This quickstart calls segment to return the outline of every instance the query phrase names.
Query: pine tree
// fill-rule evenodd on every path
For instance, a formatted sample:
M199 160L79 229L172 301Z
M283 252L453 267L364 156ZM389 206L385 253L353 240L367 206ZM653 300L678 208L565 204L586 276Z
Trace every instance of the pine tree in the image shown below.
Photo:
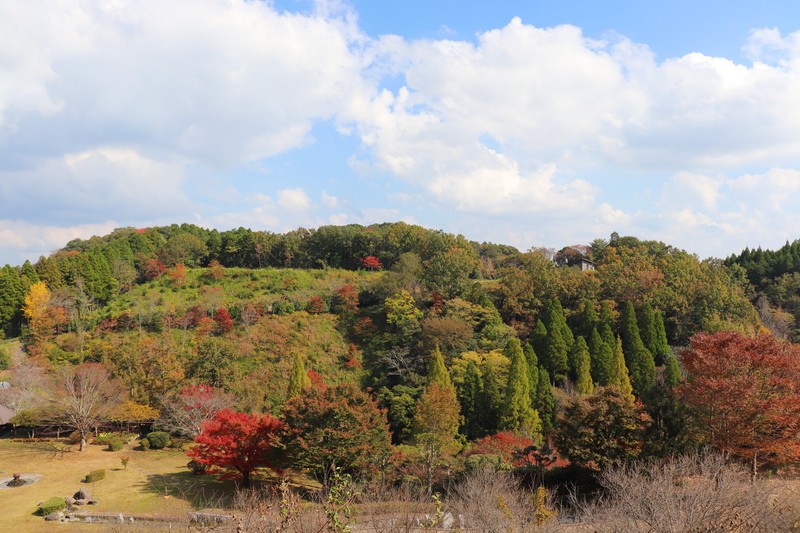
M669 352L669 347L667 343L663 321L663 319L660 314L655 313L650 304L646 303L642 310L640 322L640 328L641 338L645 346L652 354L657 365L662 365Z
M633 389L626 364L622 344L621 338L617 337L614 354L614 369L610 384L618 388L633 401Z
M602 335L602 325L607 325L611 330L613 335L616 328L616 315L613 306L613 302L609 300L604 300L600 302L600 310L598 319L600 325L598 328Z
M589 339L590 369L591 375L594 382L601 386L605 386L609 385L613 369L614 360L613 348L605 342L595 327L593 328Z
M586 395L593 393L594 386L590 372L590 359L588 347L585 340L582 336L578 336L573 347L573 357L576 367L576 380L575 387L578 393Z
M518 338L511 338L508 343L504 352L511 362L509 370L502 413L500 419L500 426L504 429L523 432L533 437L539 436L541 429L541 423L537 412L532 406L530 397L529 374L525 357Z
M531 402L535 404L536 393L538 386L538 376L539 360L533 348L530 343L525 343L523 349L529 373L529 383Z
M548 372L544 367L540 367L538 372L539 378L539 383L537 389L537 400L535 406L539 414L542 424L542 429L544 433L549 433L555 426L556 406L552 391L552 386Z
M289 380L287 394L287 399L291 399L299 396L303 390L311 386L311 382L306 370L305 367L302 356L297 352L294 357L293 365Z
M641 339L634 309L632 303L628 300L623 310L621 318L621 331L623 347L623 351L635 394L640 397L648 392L653 386L655 375L655 363L652 355L647 349Z
M540 357L544 355L547 345L548 330L540 318L537 321L531 334L530 341L535 353Z
M20 276L17 270L9 265L5 265L0 272L0 327L7 337L19 336L22 319L22 307L26 293L26 289Z
M599 317L596 311L594 302L588 299L584 301L582 310L578 318L576 331L578 335L584 336L585 340L589 338L593 329L597 328L599 325Z
M40 281L38 274L33 266L28 259L23 264L21 270L21 275L24 280L24 284L28 287Z
M666 333L664 319L661 312L657 311L655 314L656 338L655 347L656 351L653 355L659 357L661 361L665 361L668 356L671 352Z

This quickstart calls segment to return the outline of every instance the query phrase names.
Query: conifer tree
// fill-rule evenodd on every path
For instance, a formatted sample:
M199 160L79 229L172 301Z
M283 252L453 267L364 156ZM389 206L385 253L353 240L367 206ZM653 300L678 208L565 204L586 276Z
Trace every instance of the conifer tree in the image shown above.
M481 367L482 375L481 400L480 403L482 416L481 419L481 424L484 434L492 434L497 432L499 425L499 417L503 401L503 397L494 371L490 365L486 364Z
M24 279L26 286L30 287L31 285L40 281L38 274L33 266L28 259L23 264L21 270L21 275Z
M594 302L587 299L584 301L582 310L578 318L576 332L577 334L583 336L586 340L590 337L592 330L599 326L599 317L596 311Z
M473 440L484 435L482 431L481 416L484 407L481 404L483 392L480 372L475 362L470 360L467 365L462 383L457 390L458 398L461 406L462 422L462 431L468 440Z
M19 335L22 318L22 314L21 310L26 293L26 289L22 280L17 270L9 265L5 265L0 272L0 326L7 337L11 337Z
M621 332L623 347L623 351L635 394L640 397L651 389L655 376L655 363L652 355L647 349L641 339L634 309L632 303L628 301L623 309L621 320Z
M533 348L528 341L523 347L523 350L528 368L529 378L529 383L531 402L535 404L536 393L538 386L538 376L539 360Z
M592 378L590 372L590 359L588 347L586 342L582 336L578 336L573 347L573 357L576 367L576 378L575 387L578 393L586 395L592 393L594 389Z
M652 354L657 365L663 364L665 357L669 352L669 348L664 330L663 319L660 314L656 314L648 302L643 307L639 324L640 328L641 338L645 346Z
M601 386L606 386L610 384L611 376L613 372L614 357L613 348L603 340L596 328L593 328L589 339L590 369L591 375L594 382Z
M547 341L541 359L542 363L556 382L561 382L565 380L569 370L568 347L562 336L560 328L554 327L548 332Z
M615 344L613 375L612 374L610 385L614 386L623 391L623 393L633 401L633 388L630 379L628 369L626 365L621 338L618 336Z
M448 371L446 367L442 353L437 345L431 357L430 369L428 376L428 384L437 383L443 387L452 387L452 382Z
M665 360L665 375L664 373L665 384L671 389L675 388L681 381L681 371L677 359L673 354L669 354Z
M603 335L602 326L607 325L614 334L616 327L616 319L615 312L612 305L612 301L608 300L604 300L600 302L600 310L598 318L600 326L599 325L598 330Z
M307 373L302 357L299 353L295 353L292 370L289 378L287 394L287 400L299 396L303 390L311 386L311 381Z
M543 357L548 343L547 337L548 335L548 330L541 319L538 319L531 334L530 343L538 357Z
M541 431L541 423L537 412L532 406L530 397L529 374L525 357L519 339L513 338L508 342L504 352L511 362L509 370L505 393L503 408L500 419L500 426L504 429L523 432L533 437L538 436Z
M554 428L555 424L556 406L552 391L552 386L549 375L546 369L540 366L538 374L539 378L539 383L537 389L537 400L535 406L542 422L542 429L544 433L549 433Z

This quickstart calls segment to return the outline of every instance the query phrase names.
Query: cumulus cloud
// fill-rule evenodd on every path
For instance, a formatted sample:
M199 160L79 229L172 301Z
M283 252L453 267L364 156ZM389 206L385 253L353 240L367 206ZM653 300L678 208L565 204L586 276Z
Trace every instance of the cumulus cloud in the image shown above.
M283 189L278 192L278 205L289 211L305 211L309 209L311 203L309 198L302 188L296 188L292 189Z
M11 220L0 220L0 255L13 264L21 264L27 259L33 259L42 255L47 256L52 252L62 247L68 242L77 238L87 239L95 235L106 235L120 224L110 221L94 224L86 224L74 226L35 224Z

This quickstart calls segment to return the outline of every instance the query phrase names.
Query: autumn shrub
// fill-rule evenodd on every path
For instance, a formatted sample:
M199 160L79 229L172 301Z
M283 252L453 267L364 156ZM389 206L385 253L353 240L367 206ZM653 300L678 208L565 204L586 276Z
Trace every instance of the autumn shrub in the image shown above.
M99 470L94 470L89 473L84 479L84 483L93 483L105 479L105 469L97 469Z
M59 497L55 496L39 504L35 513L41 516L46 516L50 514L66 508L66 502L64 497Z
M149 443L149 448L156 449L161 449L165 448L171 444L171 438L169 433L161 431L156 431L148 434L146 438Z

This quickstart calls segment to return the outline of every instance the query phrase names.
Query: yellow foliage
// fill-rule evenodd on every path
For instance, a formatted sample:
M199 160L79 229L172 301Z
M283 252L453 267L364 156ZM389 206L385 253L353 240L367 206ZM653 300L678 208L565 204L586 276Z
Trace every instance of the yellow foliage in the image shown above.
M34 334L38 334L43 321L47 313L47 307L51 297L51 293L44 282L38 282L31 285L28 293L25 297L22 311L24 315L28 320Z

